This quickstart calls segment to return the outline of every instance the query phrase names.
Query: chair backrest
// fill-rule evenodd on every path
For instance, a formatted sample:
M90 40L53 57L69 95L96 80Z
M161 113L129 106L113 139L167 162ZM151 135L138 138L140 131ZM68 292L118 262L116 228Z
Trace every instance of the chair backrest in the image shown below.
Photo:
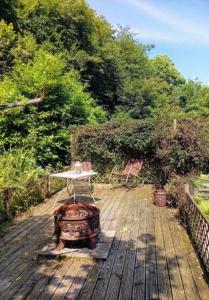
M125 170L124 168L123 173L129 175L138 176L139 173L142 167L143 163L143 161L141 160L135 160L131 161L128 161L128 162L125 167Z
M128 161L126 165L125 166L124 170L123 171L124 174L129 174L132 168L132 164L131 161Z
M92 166L91 162L84 162L80 163L82 164L82 170L85 171L91 171L92 167Z
M91 171L92 167L92 166L91 162L81 162L83 172L84 171ZM72 162L71 165L72 171L74 168L74 166L76 162Z
M138 176L139 173L142 167L143 163L143 161L141 160L135 160L137 161L133 161L131 164L131 168L130 173L131 174L134 176Z

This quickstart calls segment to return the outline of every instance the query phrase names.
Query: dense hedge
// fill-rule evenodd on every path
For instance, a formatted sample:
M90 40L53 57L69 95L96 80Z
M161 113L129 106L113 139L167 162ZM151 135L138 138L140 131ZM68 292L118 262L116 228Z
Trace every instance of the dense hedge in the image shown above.
M132 121L127 121L123 124L119 123L120 122L107 123L103 125L99 125L86 127L79 127L73 130L73 137L71 143L71 156L73 160L89 160L93 162L94 166L97 170L107 170L111 168L116 164L120 164L124 161L126 161L131 158L135 159L139 158L150 157L152 152L152 135L154 131L153 124L148 120L138 121Z
M74 133L71 142L71 155L73 160L91 160L95 169L104 172L108 172L116 164L120 165L130 159L144 159L143 175L150 181L164 184L170 180L174 175L184 176L193 172L208 171L209 167L209 122L207 119L201 120L183 119L179 120L176 129L173 127L173 123L166 119L148 119L144 120L107 123L99 126L79 127L70 131Z

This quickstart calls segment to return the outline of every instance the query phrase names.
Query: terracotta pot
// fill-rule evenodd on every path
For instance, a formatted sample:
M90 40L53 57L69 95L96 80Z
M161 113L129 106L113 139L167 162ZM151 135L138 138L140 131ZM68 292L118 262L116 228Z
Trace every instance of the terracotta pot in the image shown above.
M156 189L154 192L154 204L158 206L162 207L166 206L167 202L167 195L165 190L161 188L160 189Z

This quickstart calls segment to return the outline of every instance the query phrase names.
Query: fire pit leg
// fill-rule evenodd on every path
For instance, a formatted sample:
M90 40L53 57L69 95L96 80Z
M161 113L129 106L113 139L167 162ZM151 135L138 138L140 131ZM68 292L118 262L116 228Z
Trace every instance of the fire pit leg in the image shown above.
M55 248L55 251L60 251L64 248L65 244L65 241L61 239L60 238Z
M96 247L96 237L93 237L89 239L88 244L89 249L95 249Z

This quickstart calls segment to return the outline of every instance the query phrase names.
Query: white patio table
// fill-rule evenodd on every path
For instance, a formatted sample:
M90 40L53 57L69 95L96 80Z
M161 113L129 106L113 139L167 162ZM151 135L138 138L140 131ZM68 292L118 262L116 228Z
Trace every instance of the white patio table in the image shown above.
M95 199L92 193L91 188L91 180L93 176L97 175L97 172L93 171L83 171L80 173L76 173L72 171L65 171L67 172L56 173L49 176L52 177L56 177L63 178L67 179L67 189L70 197L73 193L74 204L76 201L76 193L77 181L87 178L88 179L87 184L90 196L92 197L93 201L95 201ZM69 180L70 180L73 186L72 194L70 191L68 185Z

